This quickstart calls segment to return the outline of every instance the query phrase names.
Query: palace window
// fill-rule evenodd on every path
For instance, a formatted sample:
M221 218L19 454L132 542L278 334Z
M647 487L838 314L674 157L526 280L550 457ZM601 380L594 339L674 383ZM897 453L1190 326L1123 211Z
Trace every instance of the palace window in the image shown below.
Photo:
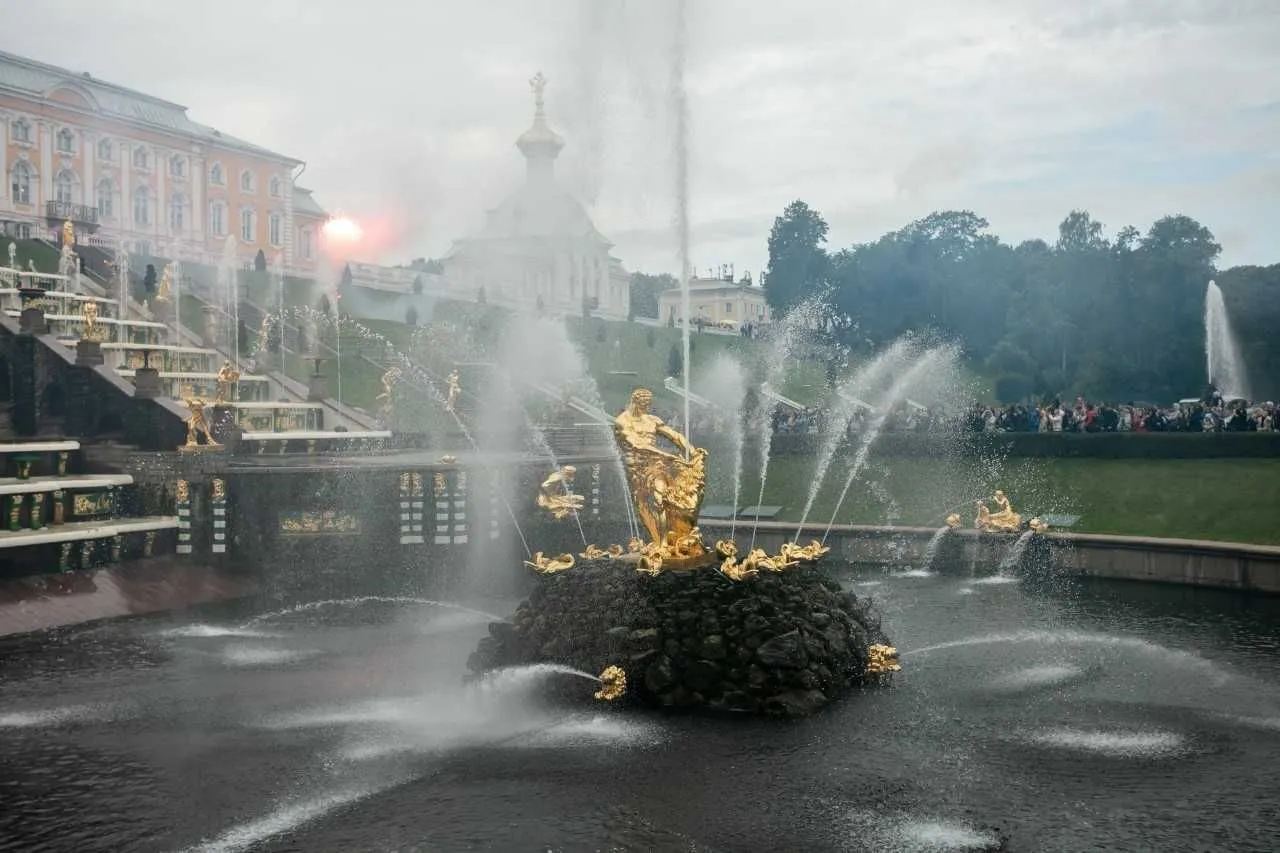
M149 161L147 150L140 146L135 146L132 151L131 163L134 167L144 169L148 167Z
M269 217L269 240L272 246L282 246L283 217L277 213L272 213Z
M210 184L217 186L225 186L225 178L223 168L220 163L214 163L210 170Z
M185 158L180 155L175 155L170 158L169 164L171 176L178 178L185 177L186 172L185 169L186 163Z
M112 218L114 215L114 188L110 180L104 178L97 183L96 193L97 207L100 217L107 218Z
M65 204L71 204L76 202L75 195L76 179L74 174L68 170L62 170L57 175L55 181L55 200L60 203Z
M244 170L240 176L240 189L244 192L255 192L255 182L253 174L248 170Z
M30 165L24 161L18 161L14 166L12 174L11 197L14 202L20 204L31 204L31 186L33 175Z
M114 155L114 147L112 141L106 138L99 140L97 147L97 155L100 160L105 160L109 161L113 159Z
M733 304L731 301L725 303L725 314L733 314Z
M171 198L169 214L170 227L171 231L179 232L185 230L186 214L188 203L186 196L182 193L175 193Z
M150 190L145 186L140 186L134 191L133 198L133 221L135 226L145 226L150 224Z
M314 258L314 232L309 228L303 228L300 233L302 248L302 254L304 258L310 260Z
M270 180L269 185L269 195L274 198L279 198L281 194L281 189L282 181L277 177L273 176Z
M226 206L221 202L216 201L210 204L210 228L213 235L220 237L225 237L227 233L226 228Z
M64 128L57 133L56 140L56 147L59 152L69 154L74 153L75 149L75 142L74 135L70 129Z
M245 209L241 211L241 237L244 242L255 243L256 235L256 217L253 209Z
M18 119L11 124L11 134L13 142L22 143L32 143L31 124L22 119Z

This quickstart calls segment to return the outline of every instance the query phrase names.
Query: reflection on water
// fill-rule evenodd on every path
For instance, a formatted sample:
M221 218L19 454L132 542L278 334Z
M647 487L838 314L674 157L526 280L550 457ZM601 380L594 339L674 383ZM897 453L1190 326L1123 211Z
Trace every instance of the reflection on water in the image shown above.
M1 850L172 851L430 849L859 850L989 850L1004 837L1010 850L1268 849L1280 827L1271 804L1273 770L1280 754L1280 601L1121 583L1042 589L1019 583L989 584L913 572L843 577L845 587L875 598L905 664L893 687L850 697L818 718L789 726L755 719L655 716L590 704L566 709L546 706L537 685L552 679L580 680L585 699L595 683L552 667L526 668L464 684L464 661L486 629L483 611L510 612L509 602L466 606L393 598L320 603L268 615L207 611L199 618L137 620L0 641Z

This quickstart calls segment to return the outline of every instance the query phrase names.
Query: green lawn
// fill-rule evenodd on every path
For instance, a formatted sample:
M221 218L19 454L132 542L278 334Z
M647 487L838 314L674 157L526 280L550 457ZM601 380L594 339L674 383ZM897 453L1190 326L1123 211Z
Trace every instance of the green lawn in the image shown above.
M840 523L879 523L886 520L890 498L897 507L899 525L940 526L949 511L959 512L968 524L974 516L973 501L1002 487L1022 514L1059 513L1081 516L1074 531L1280 544L1280 459L1164 460L1016 459L999 464L976 459L926 460L873 458L864 475L855 481L835 520ZM784 506L780 519L798 521L812 481L815 459L797 456L772 459L763 502ZM810 521L829 522L848 467L837 459L816 499ZM712 473L708 503L731 503L731 457L717 452ZM739 496L741 505L754 504L760 479L751 465Z

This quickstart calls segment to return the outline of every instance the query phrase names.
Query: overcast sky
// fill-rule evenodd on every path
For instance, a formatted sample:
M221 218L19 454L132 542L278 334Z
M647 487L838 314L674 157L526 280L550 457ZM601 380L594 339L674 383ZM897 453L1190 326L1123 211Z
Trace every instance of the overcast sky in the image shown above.
M1224 247L1223 264L1280 262L1280 0L688 0L692 260L698 269L733 262L739 272L763 267L772 219L793 199L802 198L827 218L836 247L873 238L939 208L973 208L1007 241L1051 236L1069 209L1087 208L1113 232L1127 223L1144 229L1159 215L1185 212L1210 227ZM302 181L326 207L372 224L371 260L393 262L442 253L523 177L523 162L512 143L531 120L530 75L544 70L551 123L568 141L558 167L630 270L675 271L673 125L669 80L675 29L673 0L362 0L170 0L42 0L27 27L0 29L3 48L186 104L192 118L308 162Z

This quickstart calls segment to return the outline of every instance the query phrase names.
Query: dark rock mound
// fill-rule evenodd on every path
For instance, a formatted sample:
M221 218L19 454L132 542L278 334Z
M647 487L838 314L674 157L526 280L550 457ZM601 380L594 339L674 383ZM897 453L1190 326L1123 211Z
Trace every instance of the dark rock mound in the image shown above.
M493 623L468 664L475 673L506 666L553 662L596 673L613 664L625 669L628 679L627 701L663 708L703 708L794 717L812 713L849 688L875 677L866 674L868 645L888 642L869 606L812 567L735 582L711 568L647 576L620 562L598 560L558 574L541 576L533 593L521 604L510 623Z

